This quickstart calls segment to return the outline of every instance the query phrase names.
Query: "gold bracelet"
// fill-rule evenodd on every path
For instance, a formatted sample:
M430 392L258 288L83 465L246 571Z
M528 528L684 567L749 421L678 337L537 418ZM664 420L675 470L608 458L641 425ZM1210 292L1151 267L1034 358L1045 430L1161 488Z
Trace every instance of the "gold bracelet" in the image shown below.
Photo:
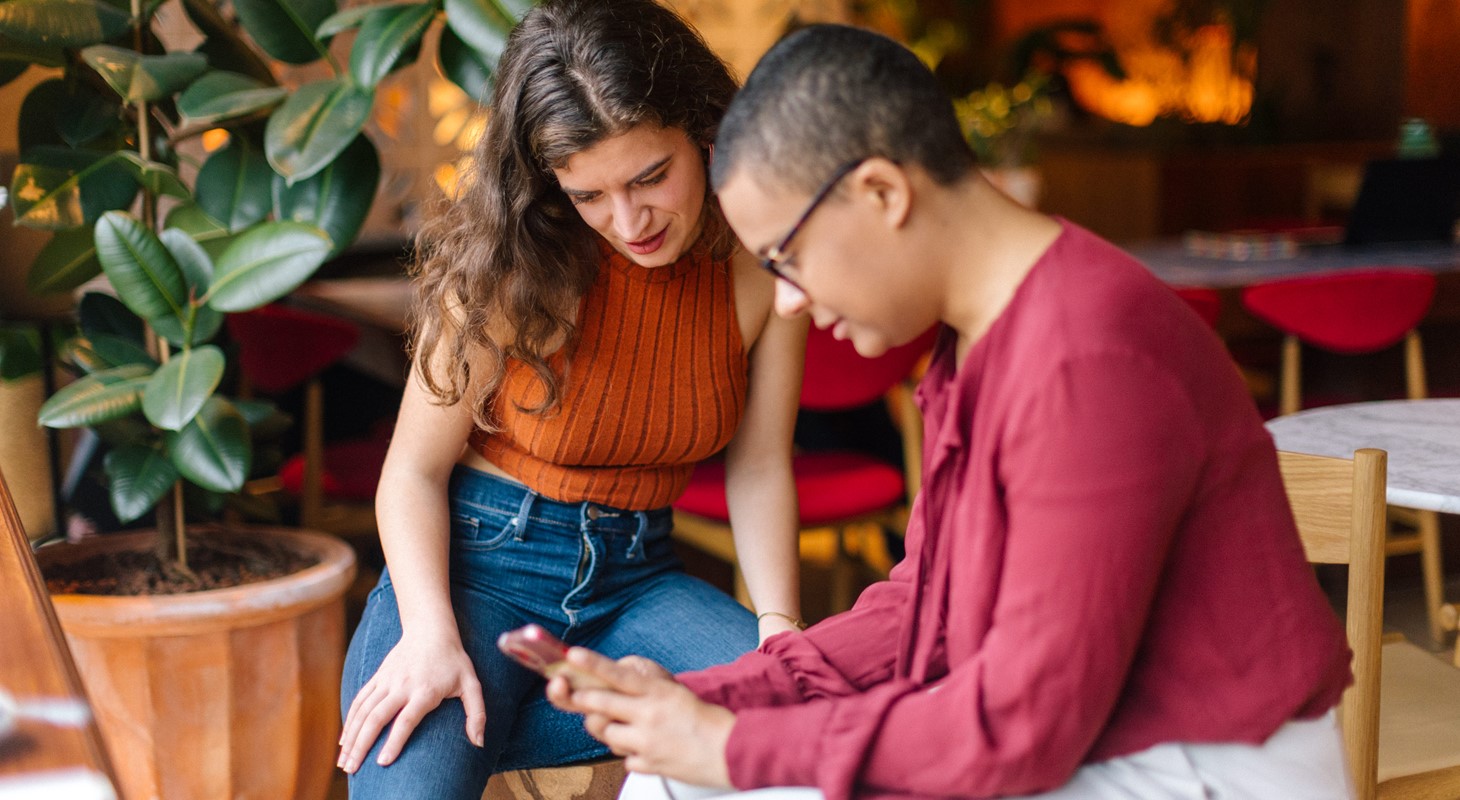
M799 630L805 630L807 625L803 620L781 612L775 611L767 611L758 614L757 619L758 623L766 617L771 616L780 617L788 621Z

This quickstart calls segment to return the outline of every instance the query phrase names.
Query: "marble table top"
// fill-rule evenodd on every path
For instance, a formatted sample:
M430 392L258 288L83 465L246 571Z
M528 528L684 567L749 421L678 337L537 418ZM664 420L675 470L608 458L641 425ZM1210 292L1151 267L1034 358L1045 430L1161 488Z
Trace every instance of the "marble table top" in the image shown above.
M1410 508L1460 514L1460 398L1369 402L1315 408L1271 420L1266 423L1280 450L1349 458L1356 449L1370 447L1388 451L1387 499L1390 504Z
M1187 253L1181 239L1132 244L1126 249L1158 277L1170 285L1219 288L1243 286L1274 279L1329 273L1361 268L1416 267L1438 272L1460 271L1460 244L1414 244L1378 245L1354 248L1337 245L1302 247L1294 257L1243 261L1197 256Z

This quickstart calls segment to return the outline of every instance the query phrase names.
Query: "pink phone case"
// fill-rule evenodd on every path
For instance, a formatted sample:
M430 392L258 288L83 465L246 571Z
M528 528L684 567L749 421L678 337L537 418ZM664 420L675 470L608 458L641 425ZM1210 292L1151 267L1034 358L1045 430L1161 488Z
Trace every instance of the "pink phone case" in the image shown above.
M500 650L523 666L549 679L561 674L565 676L574 689L605 688L606 684L597 678L572 667L564 660L568 646L538 625L530 624L521 628L502 633L497 643Z

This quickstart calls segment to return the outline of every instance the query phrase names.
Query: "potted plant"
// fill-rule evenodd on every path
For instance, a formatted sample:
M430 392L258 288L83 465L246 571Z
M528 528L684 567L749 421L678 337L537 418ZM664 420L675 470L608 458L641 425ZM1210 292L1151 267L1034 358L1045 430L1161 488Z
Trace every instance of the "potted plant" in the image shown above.
M53 584L53 599L89 692L125 797L323 797L332 771L344 629L341 598L354 569L349 547L319 533L258 528L224 531L197 521L213 519L252 471L252 433L277 418L271 407L224 396L229 357L220 333L225 315L258 307L286 295L356 237L376 191L380 160L364 131L380 80L418 56L426 30L444 20L435 56L443 71L475 98L484 94L495 59L527 0L430 0L339 9L327 0L6 0L0 3L0 83L34 66L58 71L29 92L18 116L20 159L8 191L15 223L53 233L26 276L33 292L69 292L102 276L109 291L86 293L76 305L78 334L65 351L81 376L43 405L39 420L48 427L87 427L108 444L104 467L112 508L123 522L155 514L157 532L97 537L79 548L45 548L37 554L47 572L78 580L109 569L105 582L147 587L137 597L79 594ZM157 21L163 7L203 33L203 44L190 52L175 48ZM210 562L228 562L223 573L264 575L267 558L277 557L281 576L232 586L203 572ZM319 63L328 77L282 87L278 65ZM344 59L329 42L352 27L360 30ZM151 577L139 579L139 564L152 559ZM204 133L216 146L199 150Z
M1016 200L1031 208L1037 204L1040 187L1039 175L1034 169L1033 135L1053 117L1054 109L1048 94L1048 77L1038 72L1031 72L1010 87L995 81L954 101L955 113L986 174L993 183Z

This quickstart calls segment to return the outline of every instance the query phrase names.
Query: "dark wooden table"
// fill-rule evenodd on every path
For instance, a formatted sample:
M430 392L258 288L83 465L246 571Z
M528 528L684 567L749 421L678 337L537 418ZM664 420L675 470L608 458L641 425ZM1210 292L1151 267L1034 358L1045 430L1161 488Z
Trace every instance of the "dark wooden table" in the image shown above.
M63 699L85 703L85 693L49 599L49 595L32 558L29 543L4 480L0 474L0 604L5 620L0 626L0 689L22 701L40 698ZM51 780L46 795L87 800L116 796L109 776L113 773L95 722L77 728L20 719L14 730L0 740L0 798L18 789L21 781Z

